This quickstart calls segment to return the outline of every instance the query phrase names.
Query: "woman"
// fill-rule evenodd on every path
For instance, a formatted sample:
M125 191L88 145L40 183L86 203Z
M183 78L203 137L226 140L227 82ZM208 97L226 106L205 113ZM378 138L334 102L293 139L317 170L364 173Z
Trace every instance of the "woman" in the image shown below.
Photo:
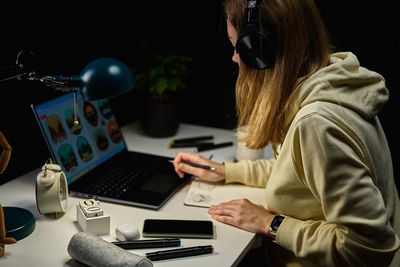
M271 143L276 153L274 159L264 160L217 163L197 154L180 152L174 160L175 169L179 176L189 173L209 181L239 182L251 186L266 187L266 209L245 199L234 200L211 207L208 212L214 219L266 237L266 263L270 266L400 266L399 244L400 226L400 204L394 181L389 148L377 116L380 110L388 100L388 94L383 77L360 66L356 56L350 52L330 54L330 47L323 23L313 0L259 0L254 8L254 1L236 0L225 0L224 5L229 38L236 49L232 59L239 64L239 74L236 86L236 96L238 116L238 128L245 125L250 129L244 140L250 148L262 148ZM241 41L246 34L255 29L265 35L271 43L261 49L269 49L271 53L264 63L257 65L258 60L247 59L252 53L244 50ZM184 164L183 160L215 167L216 171L204 170Z

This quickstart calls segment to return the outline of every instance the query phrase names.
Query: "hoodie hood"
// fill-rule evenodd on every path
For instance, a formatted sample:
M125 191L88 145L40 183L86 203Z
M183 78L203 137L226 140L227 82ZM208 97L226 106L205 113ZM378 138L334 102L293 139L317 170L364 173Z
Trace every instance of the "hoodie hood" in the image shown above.
M389 93L385 85L385 81L383 77L377 73L360 66L359 62L356 56L350 52L335 53L331 55L330 64L326 67L313 74L310 78L306 80L299 92L299 98L300 108L316 101L322 101L334 103L344 106L353 110L362 115L365 119L369 120L376 116L385 105L389 99Z

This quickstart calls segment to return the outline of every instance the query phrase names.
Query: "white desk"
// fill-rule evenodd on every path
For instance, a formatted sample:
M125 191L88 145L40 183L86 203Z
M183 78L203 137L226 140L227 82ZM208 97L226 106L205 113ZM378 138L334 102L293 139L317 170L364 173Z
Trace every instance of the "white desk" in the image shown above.
M14 206L30 210L36 218L36 228L32 234L14 244L6 245L5 256L0 258L0 266L79 266L76 261L73 261L67 251L68 244L72 236L81 230L76 221L76 204L82 199L69 197L68 202L68 211L61 217L56 219L52 216L45 216L40 214L36 206L35 193L35 181L39 168L0 186L0 202L3 207ZM256 238L254 234L214 221L215 229L215 239L182 239L182 246L210 245L214 246L214 254L174 259L154 262L154 266L216 266L220 267L236 265L250 248ZM110 235L100 236L107 241L115 241L115 230L116 226L129 222L135 223L141 231L145 218L206 219L210 219L206 208L184 206L183 202L189 187L186 186L172 197L159 211L155 211L146 209L109 203L102 201L101 205L105 213L111 216ZM207 135L214 135L216 143L236 140L233 133L228 130L185 124L181 124L177 136L166 138L149 138L142 133L137 123L132 123L121 128L129 149L141 152L173 157L180 151L193 151L193 148L177 149L168 149L167 144L174 138ZM202 152L204 156L214 155L213 160L218 161L233 161L235 152L235 146ZM129 250L140 255L147 252L154 251L161 249ZM271 156L273 151L267 150L266 155Z

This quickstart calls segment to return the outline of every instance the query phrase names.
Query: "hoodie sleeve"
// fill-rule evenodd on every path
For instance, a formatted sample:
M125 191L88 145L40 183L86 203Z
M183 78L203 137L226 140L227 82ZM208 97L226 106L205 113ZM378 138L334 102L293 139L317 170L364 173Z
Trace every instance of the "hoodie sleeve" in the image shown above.
M252 161L248 160L242 160L236 163L225 162L226 170L226 183L241 183L249 186L260 187L265 187L273 166L275 159L263 159L259 160Z
M285 218L278 231L277 236L278 244L293 252L298 257L305 258L321 266L388 266L399 245L399 240L389 221L385 208L383 197L373 181L373 170L369 169L362 159L365 158L363 146L352 132L348 129L319 114L313 114L301 119L298 123L296 132L294 136L292 160L299 178L311 191L321 205L325 219L301 220L291 217Z

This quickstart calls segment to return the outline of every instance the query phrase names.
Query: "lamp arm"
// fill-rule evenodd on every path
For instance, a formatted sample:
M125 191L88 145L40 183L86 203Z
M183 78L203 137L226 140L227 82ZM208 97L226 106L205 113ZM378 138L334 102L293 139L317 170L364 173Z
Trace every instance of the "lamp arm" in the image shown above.
M60 90L65 93L66 92L76 91L80 90L81 82L80 77L76 75L70 76L57 75L55 76L44 76L40 77L35 74L36 73L31 73L31 74L28 79L30 80L39 81L43 83L43 84L47 86L52 87L56 90Z
M22 80L29 76L29 72L23 69L21 66L17 65L10 65L12 66L5 67L0 69L0 86L6 83L8 83L17 80Z
M9 82L11 82L15 80L23 80L24 78L25 77L29 75L29 73L23 73L19 74L5 78L1 80L0 81L0 86Z
M55 81L53 76L41 76L43 77L33 76L35 77L31 77L30 80L37 80L43 83L47 86L54 87L58 86L61 87L65 84L64 83L59 81Z
M57 90L61 90L64 92L76 91L80 89L81 83L79 76L64 76L60 75L54 76L39 76L35 73L33 61L34 61L34 56L33 52L27 51L20 51L17 56L16 63L12 65L5 67L0 68L0 86L11 82L24 80L39 81L43 83L47 86L55 88Z
M19 52L17 56L15 64L5 67L0 68L0 86L6 83L28 79L30 77L35 75L33 71L35 63L35 56L33 52L29 51L23 51Z

